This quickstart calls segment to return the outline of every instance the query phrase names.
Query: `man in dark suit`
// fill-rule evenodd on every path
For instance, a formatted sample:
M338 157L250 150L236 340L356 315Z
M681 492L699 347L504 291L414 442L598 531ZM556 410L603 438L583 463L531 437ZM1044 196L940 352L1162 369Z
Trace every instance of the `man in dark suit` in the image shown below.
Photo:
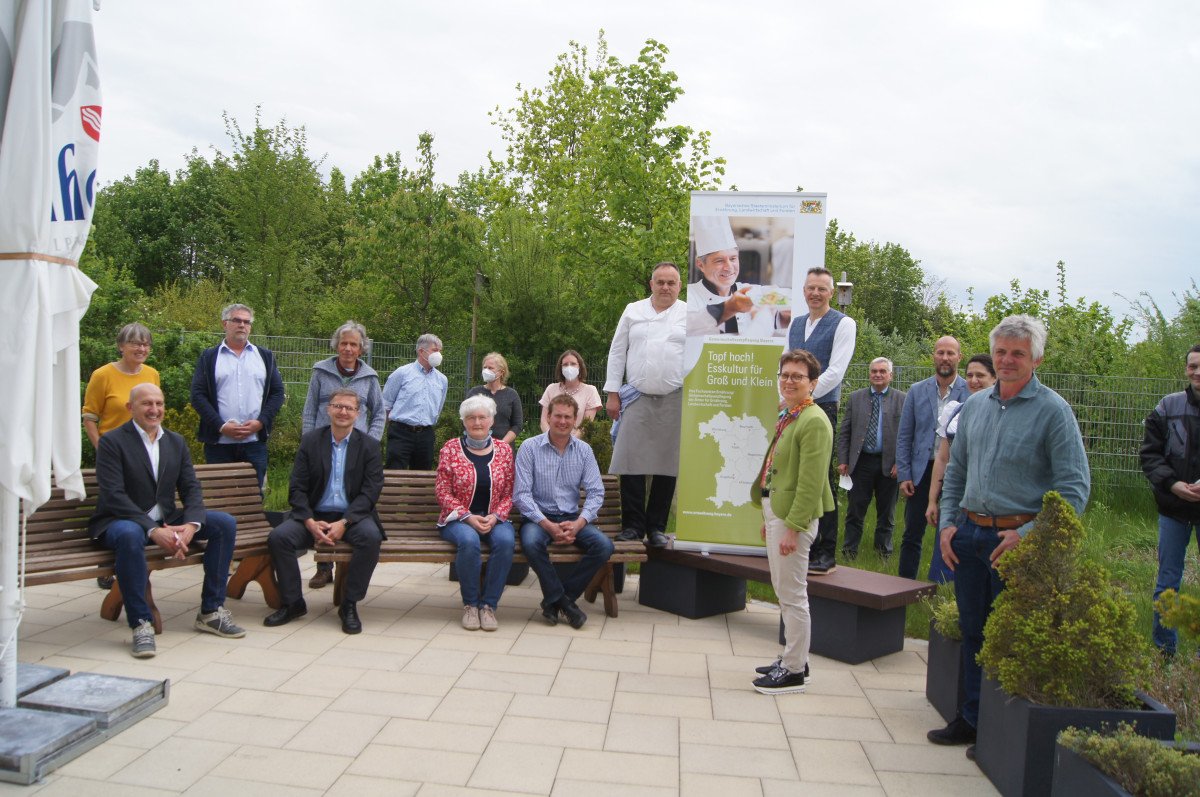
M96 471L99 490L96 511L88 525L90 536L116 552L115 574L133 636L132 655L139 658L154 657L156 650L152 612L146 598L148 574L145 547L152 543L183 560L192 539L206 541L203 564L205 574L200 609L194 628L228 638L241 638L246 632L234 624L223 603L236 534L236 520L225 512L205 511L200 483L196 478L187 445L181 436L160 427L165 410L163 394L157 385L146 383L135 387L126 406L133 418L100 438L96 456ZM183 504L182 510L174 502L176 489Z
M356 606L365 595L373 572L378 562L380 545L384 535L375 507L384 483L379 443L354 427L360 408L358 393L345 387L332 391L327 408L331 427L314 430L303 436L295 457L289 488L290 511L287 519L272 531L268 540L283 607L263 620L267 627L280 626L307 613L297 558L298 551L311 547L315 542L332 543L343 538L353 546L342 603L338 611L344 633L357 635L362 629Z
M960 344L953 336L943 336L935 342L933 357L935 375L912 385L908 391L897 436L896 460L900 490L906 498L905 527L900 548L898 576L915 580L919 569L926 526L925 514L932 477L932 466L937 446L936 430L939 418L950 401L965 402L970 394L965 380L956 372L961 358Z
M895 463L896 437L905 397L905 392L890 388L893 372L891 360L880 356L871 362L869 368L870 387L853 392L849 397L838 435L836 446L839 475L852 477L853 485L850 490L842 550L843 557L853 560L857 555L867 509L874 496L876 503L875 550L882 556L891 556L895 508L898 495L897 469Z

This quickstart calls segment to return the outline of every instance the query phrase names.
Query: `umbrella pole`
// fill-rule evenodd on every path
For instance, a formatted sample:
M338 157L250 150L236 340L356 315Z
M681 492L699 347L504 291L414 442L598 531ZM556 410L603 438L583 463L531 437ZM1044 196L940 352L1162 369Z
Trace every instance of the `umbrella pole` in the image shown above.
M17 667L17 630L21 606L21 598L18 579L19 541L19 498L7 489L0 487L0 645L4 645L3 655L0 659L0 707L16 707Z

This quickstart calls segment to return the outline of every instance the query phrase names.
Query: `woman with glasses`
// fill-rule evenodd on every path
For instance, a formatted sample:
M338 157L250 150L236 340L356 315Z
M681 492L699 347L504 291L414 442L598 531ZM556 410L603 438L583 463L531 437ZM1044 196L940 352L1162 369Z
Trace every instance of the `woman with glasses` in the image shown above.
M302 431L305 435L311 430L328 426L331 422L326 409L333 391L342 388L352 389L359 397L360 411L355 421L355 427L378 442L383 436L385 420L379 376L376 371L359 358L371 349L364 325L348 320L332 334L330 345L337 354L314 364L302 414ZM333 562L321 562L309 583L311 589L320 589L333 581Z
M772 664L755 669L760 676L753 681L754 688L762 694L785 694L805 691L811 631L807 586L809 550L817 534L818 518L835 507L827 473L833 444L833 428L826 414L818 408L811 398L822 368L814 355L802 348L786 352L780 357L779 391L784 401L773 440L752 486L751 501L763 510L763 532L773 588L778 596L785 637L784 653Z
M126 407L132 387L145 383L160 385L159 372L145 363L152 346L152 333L140 323L132 323L124 326L117 335L117 347L120 354L120 360L105 365L93 372L86 388L81 422L94 449L101 435L130 420L131 416Z

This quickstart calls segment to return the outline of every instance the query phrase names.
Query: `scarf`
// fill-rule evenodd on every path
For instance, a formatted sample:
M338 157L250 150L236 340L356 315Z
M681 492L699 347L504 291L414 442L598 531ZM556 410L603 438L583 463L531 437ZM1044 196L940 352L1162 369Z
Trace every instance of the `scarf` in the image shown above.
M795 420L804 409L815 404L811 396L801 402L796 408L781 410L777 423L775 436L771 444L762 472L761 487L767 490L769 483L769 475L776 445L783 431Z

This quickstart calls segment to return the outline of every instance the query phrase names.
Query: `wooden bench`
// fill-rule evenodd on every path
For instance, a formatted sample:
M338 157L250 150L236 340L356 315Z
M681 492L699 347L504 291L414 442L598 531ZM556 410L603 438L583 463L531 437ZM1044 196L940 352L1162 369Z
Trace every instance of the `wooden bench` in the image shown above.
M28 519L26 527L25 583L31 586L114 575L115 553L89 537L87 523L95 510L97 487L94 469L84 469L83 474L87 496L82 500L67 500L60 489L53 490L51 498ZM198 465L194 468L201 483L206 509L228 512L237 520L237 539L233 558L241 561L227 585L227 596L240 599L251 581L259 582L268 605L277 609L281 604L278 591L273 579L267 542L271 527L264 513L254 467L247 462L223 465ZM202 563L203 544L192 544L185 559L175 559L155 544L145 548L149 571ZM114 622L120 617L124 602L119 587L115 582L102 603L101 616ZM162 632L161 618L148 581L146 596L152 610L156 632Z
M819 655L854 664L903 650L906 606L933 595L937 587L928 583L839 565L830 575L810 576L807 581L812 621L811 651ZM676 550L673 542L667 549L651 549L649 561L642 566L639 590L639 603L694 619L744 609L746 580L771 583L767 556L723 554ZM784 640L781 622L780 643Z
M383 490L377 507L387 538L381 545L380 562L418 562L453 563L458 547L441 539L436 525L440 512L435 493L436 472L427 471L386 470ZM642 542L619 542L614 540L614 552L608 563L598 572L583 596L589 602L594 601L597 593L602 593L605 613L612 618L618 614L613 569L614 563L647 561L646 548ZM617 476L604 476L605 500L594 525L612 538L620 531L620 497ZM352 550L347 543L339 543L335 546L317 545L314 558L318 561L333 561L336 565L333 596L334 604L340 604L345 584L346 569ZM573 545L551 545L549 549L552 563L579 562L583 553ZM514 562L527 562L520 546L519 533L522 519L515 514L510 517L518 533ZM489 555L486 546L482 553L485 563Z

